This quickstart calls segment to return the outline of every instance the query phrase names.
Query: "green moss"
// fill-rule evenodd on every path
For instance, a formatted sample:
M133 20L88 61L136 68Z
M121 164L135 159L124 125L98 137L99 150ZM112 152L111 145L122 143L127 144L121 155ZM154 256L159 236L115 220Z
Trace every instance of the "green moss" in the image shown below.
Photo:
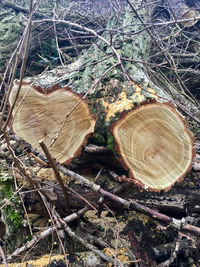
M100 145L105 144L105 140L103 136L97 133L93 133L95 134L93 135L95 144Z
M11 185L10 180L5 180L2 184L2 192L5 197L9 199L10 197L11 199L12 194L10 188L10 183Z
M115 141L113 136L108 132L108 145L109 149L113 151L115 154L114 147Z
M7 214L8 218L9 219L11 223L10 227L13 227L14 225L14 228L17 228L21 226L22 222L22 217L19 213L15 208L13 204L13 203L10 204L5 207L5 213ZM10 229L12 228L8 229L8 230L12 230Z
M4 221L6 225L7 230L8 234L16 230L16 228L20 227L23 219L22 214L20 214L21 210L21 208L19 204L19 200L17 196L13 196L13 178L8 169L3 166L1 166L0 171L0 202L6 202L6 204L4 207L2 211Z

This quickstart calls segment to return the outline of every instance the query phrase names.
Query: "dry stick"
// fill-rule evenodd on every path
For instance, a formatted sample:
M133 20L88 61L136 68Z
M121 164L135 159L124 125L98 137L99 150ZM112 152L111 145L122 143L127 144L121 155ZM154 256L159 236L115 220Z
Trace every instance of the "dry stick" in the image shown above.
M19 85L15 99L11 108L10 109L7 119L3 127L3 130L4 132L9 122L12 115L13 110L20 92L21 86L22 86L22 82L25 70L26 63L28 52L30 38L31 30L31 24L33 12L32 11L32 2L31 0L30 9L30 14L28 22L26 29L26 33L28 34L25 34L24 39L21 45L19 53L17 54L17 58L14 69L9 88L4 106L2 117L0 124L0 130L2 126L3 117L6 110L6 107L10 93L12 88L15 75L16 71L18 65L19 57L23 49L23 45L25 46L25 50L24 55L22 62L22 65L20 71L20 78Z
M0 247L0 253L2 257L4 265L6 266L4 267L8 267L5 256L4 252L1 246Z
M154 37L149 29L147 27L147 31L150 36L152 39L157 45L159 49L162 53L164 57L170 66L171 66L171 65L170 61L166 55L162 50L162 48L159 43L157 39L155 38ZM181 84L182 87L186 90L193 100L194 104L195 103L198 107L199 105L197 101L192 95L190 91L188 89L184 84L180 78L177 72L175 71L173 71L177 79ZM130 0L126 0L129 5L134 13L135 13L136 16L139 20L144 27L144 23L137 11L134 7ZM177 21L174 22L177 23Z
M5 206L9 205L11 200L19 193L20 194L21 189L27 184L25 184L18 189L18 190L13 193L11 197L5 200L4 198L4 203L3 204L0 208L0 212Z
M62 55L61 55L60 51L62 52L59 47L58 40L57 32L56 28L56 24L54 22L53 25L55 37L56 45L57 50L61 65L64 67L65 67L62 59ZM55 2L53 12L53 16L54 18L57 17L57 5Z
M68 261L64 246L60 236L58 232L58 230L54 222L53 217L54 217L58 222L57 217L54 213L57 213L54 211L53 213L53 208L51 212L50 211L50 207L49 203L47 203L46 199L41 193L40 191L39 193L40 195L43 200L43 202L45 206L50 218L52 222L52 226L54 227L59 241L63 252L66 264L67 267L68 267ZM60 217L59 214L58 216Z
M122 176L118 176L114 171L110 170L108 170L109 173L116 181L121 182L126 182L130 184L131 183L145 190L145 185L143 184L139 181L138 180L126 177L124 175Z
M176 105L186 114L192 119L198 123L199 125L200 123L200 119L193 115L187 110L185 109L183 105L182 105L177 101L175 101Z
M17 46L12 54L6 67L6 69L4 73L4 76L2 77L5 82L6 76L7 78L7 74L9 70L10 68L11 70L11 64L14 59L14 56L15 58L17 52L20 47L22 42L23 42L26 31L26 29L25 29L22 36L19 41L17 45ZM2 90L2 86L4 82L2 81L1 85L0 86L0 91ZM3 106L1 103L1 108L2 110L2 106ZM14 75L13 73L12 75Z
M4 87L7 91L8 89L8 85L6 83L4 78L0 72L0 79L2 83L3 86L4 84Z
M24 203L22 196L21 196L19 188L18 188L16 175L13 167L13 172L14 180L15 188L19 193L19 197L21 201L21 203L23 207L26 218L28 223L29 229L31 236L33 236L33 234L30 221L28 215L27 210Z
M3 133L7 143L8 149L11 155L16 166L19 170L26 178L32 187L37 189L38 191L39 189L37 185L32 179L29 175L20 164L19 160L16 156L13 150L10 145L10 141L7 133L3 129ZM39 199L41 206L44 210L45 213L46 211L46 210L44 206L43 202L39 193L38 192Z
M7 260L11 260L13 257L17 256L21 253L30 248L38 242L38 241L43 239L54 232L56 227L51 227L37 235L30 241L25 245L20 248L16 249L11 255L7 257ZM63 219L64 222L68 223L79 218L81 216L88 210L88 207L86 207L68 216Z
M0 128L1 130L3 120L7 107L7 105L9 97L13 84L15 77L15 73L16 75L17 68L19 61L20 55L22 51L22 49L24 42L27 31L27 26L24 31L23 37L22 40L20 40L19 44L20 48L19 52L16 54L16 58L14 67L12 71L10 83L8 88L7 93L4 101L4 105L2 101L1 107L2 111L2 117L0 121ZM4 82L5 80L7 71L9 70L7 68L4 75ZM11 59L14 58L15 52L15 50L11 58ZM10 59L10 61L9 64L11 61Z
M128 201L109 192L103 189L98 185L88 180L82 176L72 171L67 169L61 165L57 164L57 169L66 175L71 177L77 180L83 184L84 185L89 187L96 192L97 192L106 197L124 206L124 208L133 209L135 209L139 211L147 214L152 217L165 222L172 225L173 227L178 228L182 230L188 231L200 236L200 228L189 224L185 224L183 225L181 221L168 216L156 211L138 203L135 201Z
M109 262L115 263L114 262L114 260L108 256L103 253L94 246L92 244L86 243L86 241L82 238L76 235L75 232L73 232L67 224L62 219L61 223L62 221L65 230L68 234L71 237L75 240L83 245L88 249L91 251L92 251L97 255L101 257L103 259Z
M52 168L54 172L56 180L57 180L60 185L64 195L66 207L67 212L69 215L70 208L69 204L68 193L66 187L64 185L63 181L57 168L56 164L49 151L43 140L39 141L39 143L42 149L47 157L48 160L50 165Z
M124 199L104 190L98 185L78 174L64 167L58 163L56 163L57 169L64 174L76 180L78 180L81 184L86 186L108 198L124 206L124 208L130 209L136 209L141 212L146 213L150 216L163 221L169 224L170 222L176 229L178 225L182 231L183 230L191 232L197 235L200 235L200 228L189 224L182 225L182 222L173 218L158 212L154 210L137 203L136 201L130 201L124 200ZM42 157L42 160L46 160L44 155L37 151L39 157ZM19 142L21 141L19 138L14 135L15 140ZM31 148L33 152L36 152L36 149Z

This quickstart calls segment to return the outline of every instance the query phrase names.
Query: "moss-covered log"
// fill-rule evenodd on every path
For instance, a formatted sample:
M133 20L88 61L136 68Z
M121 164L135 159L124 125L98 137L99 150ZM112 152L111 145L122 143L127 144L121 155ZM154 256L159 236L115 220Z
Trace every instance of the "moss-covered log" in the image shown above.
M60 86L66 85L71 87L76 94L87 94L91 104L91 111L97 116L96 129L96 133L102 135L108 144L112 145L112 141L115 139L118 146L117 150L124 164L130 171L131 176L140 181L144 188L155 190L169 189L176 181L180 181L188 170L190 170L193 157L193 138L183 118L177 112L170 98L163 88L156 86L150 79L142 62L148 57L150 49L151 39L149 32L144 30L140 20L147 22L151 13L147 8L141 8L142 1L134 2L134 7L139 10L137 14L133 11L133 6L128 6L122 17L115 17L107 23L107 30L100 39L97 44L93 46L82 54L79 59L65 68L61 67L45 73L36 79L35 85L39 86L47 91L55 85ZM117 27L127 32L132 32L133 36L126 40L121 33L116 32L112 37L112 44L108 45L110 36L107 31L116 30ZM64 25L70 25L70 22L64 21L59 21ZM33 82L32 78L26 78L26 82ZM74 111L73 111L66 122L67 124ZM142 104L151 102L148 106ZM110 126L113 130L110 134ZM79 28L78 24L73 26ZM80 26L81 29L88 30ZM119 63L119 56L121 60ZM165 104L171 102L171 104Z

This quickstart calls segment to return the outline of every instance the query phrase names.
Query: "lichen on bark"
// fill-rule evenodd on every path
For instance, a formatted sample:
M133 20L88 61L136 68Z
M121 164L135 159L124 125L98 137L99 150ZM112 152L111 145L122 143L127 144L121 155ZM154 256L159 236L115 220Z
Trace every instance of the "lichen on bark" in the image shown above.
M11 56L17 45L17 43L23 32L24 26L22 25L21 16L17 15L16 12L13 11L9 9L5 9L0 3L0 27L1 31L0 40L0 70L1 72L5 70L5 67Z

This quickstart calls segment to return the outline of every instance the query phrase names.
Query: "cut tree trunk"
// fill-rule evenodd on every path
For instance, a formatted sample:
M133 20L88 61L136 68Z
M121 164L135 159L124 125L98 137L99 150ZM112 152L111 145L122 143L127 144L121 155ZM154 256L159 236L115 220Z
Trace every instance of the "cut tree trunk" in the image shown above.
M13 110L12 126L15 133L28 142L34 147L40 151L43 152L39 144L39 140L43 140L45 144L49 147L50 152L55 159L61 163L69 163L74 157L78 155L88 136L90 134L94 131L95 121L90 113L88 105L85 101L81 101L80 97L72 92L70 88L66 87L59 90L54 89L53 91L46 94L35 87L27 84L23 84ZM16 81L9 96L9 103L12 108L15 101L19 85ZM69 120L63 125L65 121L65 117L77 104L77 107L71 115Z
M177 113L175 109L171 104L157 103L152 103L147 105L143 105L129 112L116 123L115 124L112 131L116 141L116 149L121 156L124 166L129 168L131 177L135 178L141 182L146 189L159 190L165 190L170 189L175 182L181 181L187 171L192 168L192 160L194 156L193 145L193 137L182 117Z
M115 139L115 147L124 166L129 170L131 177L139 181L143 188L157 191L170 189L175 182L181 181L184 176L191 168L194 154L193 147L193 137L184 119L177 111L171 99L164 89L157 86L151 81L142 62L147 59L150 49L151 37L148 31L144 31L140 20L133 10L133 5L128 7L124 15L116 19L109 21L107 27L108 31L121 27L128 31L132 31L134 35L128 41L122 40L122 35L118 33L113 34L112 43L115 47L114 51L105 40L110 40L110 36L106 33L103 36L97 43L98 46L94 45L83 53L78 60L65 68L60 67L37 77L37 79L27 78L26 82L32 82L36 80L35 84L44 90L54 86L66 85L71 87L74 92L78 94L87 95L91 102L90 107L92 112L96 115L97 119L95 133L102 136L110 146L114 146ZM139 10L138 15L146 22L151 14L148 9L139 9L143 1L138 1L134 7ZM72 120L76 108L69 114L66 111L66 125ZM118 56L121 56L122 63L118 62ZM58 132L58 129L52 138L54 140ZM72 147L76 141L71 139ZM92 86L96 81L96 87Z

